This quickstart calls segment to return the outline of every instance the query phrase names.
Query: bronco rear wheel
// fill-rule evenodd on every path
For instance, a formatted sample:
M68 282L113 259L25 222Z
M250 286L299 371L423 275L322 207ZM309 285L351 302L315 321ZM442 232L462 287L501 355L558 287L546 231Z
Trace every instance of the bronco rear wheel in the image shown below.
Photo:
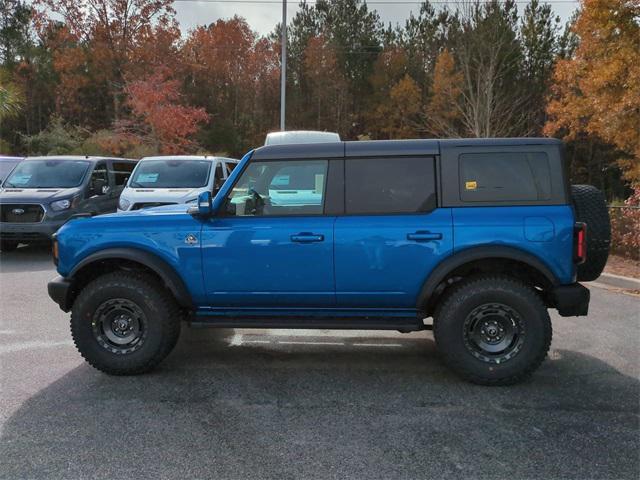
M167 356L175 345L179 337L181 316L180 309L170 294L153 277L140 273L119 271L103 275L94 280L81 291L73 305L71 319L71 330L73 339L78 350L89 364L106 373L117 375L127 375L143 373L151 370Z
M517 383L532 374L544 360L550 345L552 333L551 323L546 307L536 291L518 280L501 276L481 276L462 281L447 294L436 310L434 317L434 337L447 365L466 379L482 385L507 385Z

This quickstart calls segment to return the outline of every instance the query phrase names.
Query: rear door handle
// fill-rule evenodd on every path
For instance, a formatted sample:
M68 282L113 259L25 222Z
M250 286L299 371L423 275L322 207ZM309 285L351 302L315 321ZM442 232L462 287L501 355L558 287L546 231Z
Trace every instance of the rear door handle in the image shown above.
M425 231L415 231L417 232L407 234L407 239L410 240L419 242L423 241L442 240L442 234L433 232Z
M292 242L303 243L307 243L320 242L324 241L324 235L320 234L317 234L309 232L302 232L291 236L290 238Z

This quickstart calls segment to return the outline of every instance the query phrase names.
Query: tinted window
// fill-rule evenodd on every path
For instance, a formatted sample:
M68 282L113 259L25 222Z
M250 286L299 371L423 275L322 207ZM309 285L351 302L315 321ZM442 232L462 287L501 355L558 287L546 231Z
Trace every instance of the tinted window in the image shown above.
M162 160L144 160L139 163L129 185L130 187L139 188L190 188L203 187L208 184L209 176L212 162L208 160L190 160L164 159Z
M89 187L90 187L90 194L95 195L102 195L108 193L109 183L108 178L107 167L105 163L98 163L95 167L91 175Z
M5 187L28 188L67 188L79 186L81 184L90 164L88 161L61 160L28 160L18 164L4 184Z
M323 214L324 196L328 162L324 160L315 161L252 162L242 174L238 180L228 198L229 213L236 216L290 215Z
M115 185L121 186L125 184L127 179L129 178L135 166L134 162L112 162L112 167L115 179Z
M545 200L550 198L551 190L551 182L548 158L545 153L488 153L466 154L460 155L460 183L461 200L470 202L479 201L526 201Z
M227 174L230 175L230 173L234 170L237 165L237 163L226 162L225 164L226 166Z
M347 214L409 213L424 212L432 210L436 207L434 159L430 158L378 158L374 159L346 159L345 166L346 198L346 210Z
M219 190L223 184L224 183L222 162L218 162L215 169L214 188L215 190Z

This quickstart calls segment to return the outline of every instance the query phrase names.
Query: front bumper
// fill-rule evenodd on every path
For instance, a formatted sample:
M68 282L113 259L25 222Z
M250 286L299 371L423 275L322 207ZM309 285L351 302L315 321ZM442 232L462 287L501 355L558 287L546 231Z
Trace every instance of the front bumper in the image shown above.
M589 289L578 283L573 284L557 286L551 292L551 296L552 306L556 308L561 316L567 317L572 316L587 316L590 298L590 293Z
M68 312L71 308L71 304L72 282L58 275L48 283L48 293L51 299L58 304L63 311Z
M51 236L67 221L65 220L47 221L46 218L43 222L35 223L0 223L0 239L10 241L15 241L23 243L27 243L46 242L51 240Z

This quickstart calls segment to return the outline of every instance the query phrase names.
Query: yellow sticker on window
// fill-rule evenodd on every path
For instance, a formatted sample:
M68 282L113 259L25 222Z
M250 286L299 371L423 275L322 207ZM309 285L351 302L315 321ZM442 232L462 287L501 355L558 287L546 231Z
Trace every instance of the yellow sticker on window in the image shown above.
M465 181L465 186L466 190L473 190L477 189L477 182L475 181L467 181L466 183Z

